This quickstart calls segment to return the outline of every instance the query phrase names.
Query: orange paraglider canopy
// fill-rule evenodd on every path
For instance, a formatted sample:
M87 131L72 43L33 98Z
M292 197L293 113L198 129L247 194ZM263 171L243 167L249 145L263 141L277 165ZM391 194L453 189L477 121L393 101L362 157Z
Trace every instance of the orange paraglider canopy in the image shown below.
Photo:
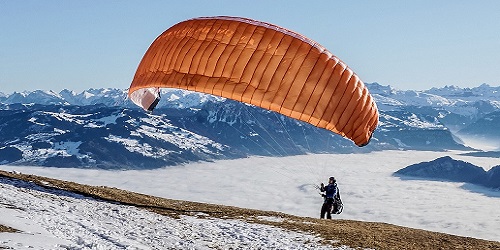
M352 70L344 63L319 44L297 33L272 24L244 18L232 17L205 17L192 19L176 24L161 34L150 46L139 65L128 94L132 101L146 110L152 110L159 99L159 88L178 88L211 94L259 106L337 133L352 140L357 146L363 146L368 143L378 123L378 113L376 105L364 84Z

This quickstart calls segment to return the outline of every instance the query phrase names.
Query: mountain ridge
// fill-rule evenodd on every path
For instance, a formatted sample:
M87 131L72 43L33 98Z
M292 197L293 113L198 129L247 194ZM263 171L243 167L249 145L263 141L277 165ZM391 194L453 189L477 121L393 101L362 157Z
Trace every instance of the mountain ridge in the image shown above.
M78 93L66 89L58 93L43 90L0 95L0 160L0 164L111 168L152 168L195 161L241 158L252 155L283 156L312 153L359 153L377 150L474 150L456 136L465 135L481 138L500 138L500 123L496 123L500 109L500 87L493 87L484 84L476 88L464 89L449 87L424 91L402 91L376 83L366 84L377 102L380 112L379 125L370 144L360 149L349 141L333 133L264 109L219 97L181 90L162 90L162 99L154 112L149 114L139 109L126 98L126 90L112 89L91 89Z
M493 167L487 171L480 167L465 161L457 160L454 159L449 156L444 156L432 161L416 163L396 171L393 175L397 176L419 178L435 180L443 180L457 182L464 182L483 186L496 189L500 189L500 165Z

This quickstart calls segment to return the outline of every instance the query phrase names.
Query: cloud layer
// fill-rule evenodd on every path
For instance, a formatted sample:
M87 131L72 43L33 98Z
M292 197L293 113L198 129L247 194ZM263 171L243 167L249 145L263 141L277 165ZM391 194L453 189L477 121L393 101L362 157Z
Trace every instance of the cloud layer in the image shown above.
M421 180L402 180L397 177L392 177L392 173L411 164L432 160L445 155L450 155L454 158L470 162L487 170L500 162L497 158L485 158L458 155L458 152L385 151L366 154L315 155L276 158L256 157L238 160L196 163L153 170L114 171L79 169L59 169L53 168L0 166L5 170L12 170L93 185L104 185L167 198L213 203L265 210L279 211L301 216L318 217L322 199L313 185L326 181L329 176L336 176L345 207L343 213L335 218L368 221L376 221L458 235L500 241L500 215L495 213L500 205L500 199L497 191L467 184Z

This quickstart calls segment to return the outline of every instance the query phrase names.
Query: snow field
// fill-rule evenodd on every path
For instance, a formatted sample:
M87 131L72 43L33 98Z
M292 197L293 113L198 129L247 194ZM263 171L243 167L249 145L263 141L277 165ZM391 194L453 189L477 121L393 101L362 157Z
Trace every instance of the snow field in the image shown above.
M319 243L321 239L313 235L289 231L266 225L248 223L237 220L228 220L208 218L203 218L203 214L196 216L183 216L179 219L175 219L133 207L104 202L65 191L51 190L21 181L0 178L0 198L2 202L0 206L1 217L0 223L24 231L20 233L0 233L0 248L17 249L179 249L350 249L346 247L336 248L324 246Z

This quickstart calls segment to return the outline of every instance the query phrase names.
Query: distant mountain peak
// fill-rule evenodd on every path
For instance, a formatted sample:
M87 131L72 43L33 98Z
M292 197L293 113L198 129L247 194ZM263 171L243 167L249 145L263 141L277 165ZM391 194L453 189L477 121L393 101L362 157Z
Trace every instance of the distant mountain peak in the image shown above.
M399 176L422 178L432 180L443 180L457 182L463 182L481 185L494 188L500 188L500 166L492 168L487 173L483 168L461 160L456 160L447 155L428 162L424 162L413 164L395 172L394 175Z

